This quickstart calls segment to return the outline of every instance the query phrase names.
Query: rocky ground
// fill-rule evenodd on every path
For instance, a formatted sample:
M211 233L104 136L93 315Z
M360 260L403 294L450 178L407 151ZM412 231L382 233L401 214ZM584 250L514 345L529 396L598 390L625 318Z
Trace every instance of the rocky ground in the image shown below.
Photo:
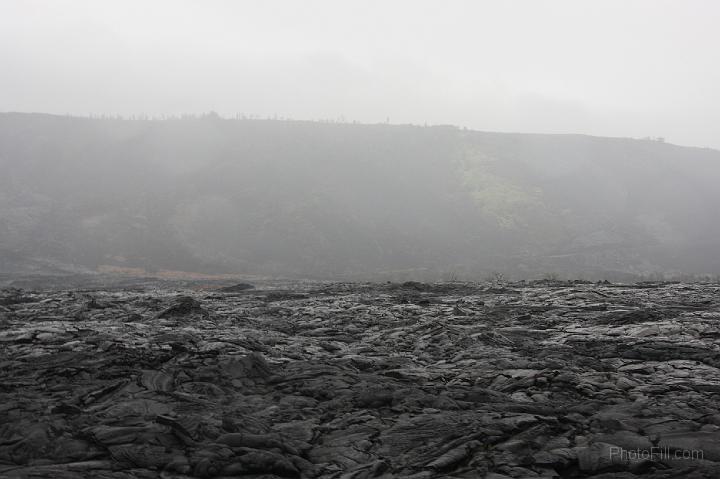
M720 477L720 285L707 284L608 284L537 282L508 284L310 284L268 288L216 290L125 289L54 291L5 290L0 292L0 477L105 478L273 477L381 478L477 478L574 477L617 478Z

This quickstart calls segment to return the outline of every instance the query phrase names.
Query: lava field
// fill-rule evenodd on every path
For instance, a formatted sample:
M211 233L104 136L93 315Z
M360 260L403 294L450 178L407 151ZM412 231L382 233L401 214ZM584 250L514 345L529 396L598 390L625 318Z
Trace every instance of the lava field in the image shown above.
M671 283L618 284L579 282L540 281L516 283L318 283L206 289L133 288L41 291L10 289L0 290L0 478L197 478L220 477L293 478L549 478L553 477L642 478L720 477L720 285Z

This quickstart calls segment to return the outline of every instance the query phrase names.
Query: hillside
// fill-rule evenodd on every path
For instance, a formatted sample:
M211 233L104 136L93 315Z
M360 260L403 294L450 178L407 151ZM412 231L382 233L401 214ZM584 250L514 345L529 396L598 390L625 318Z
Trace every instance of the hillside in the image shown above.
M448 127L337 124L293 121L225 120L212 115L201 118L168 120L111 120L8 113L0 116L0 269L8 274L79 271L177 271L295 277L359 279L474 279L495 271L517 278L554 274L595 279L671 274L720 274L720 152L651 141L571 135L538 135L477 132Z

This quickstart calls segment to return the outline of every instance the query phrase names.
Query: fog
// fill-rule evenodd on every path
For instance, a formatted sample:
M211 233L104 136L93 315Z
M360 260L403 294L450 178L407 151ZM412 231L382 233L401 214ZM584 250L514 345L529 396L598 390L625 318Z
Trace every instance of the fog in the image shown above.
M495 271L513 278L536 278L547 274L586 279L708 278L720 275L720 137L720 63L718 59L720 4L708 1L302 1L94 1L0 1L0 272L11 278L42 273L234 274L292 278L398 280L484 279Z
M557 274L565 278L628 280L644 278L714 277L720 273L720 189L720 151L676 146L656 140L631 140L572 135L503 134L453 128L220 118L216 115L163 120L92 119L20 113L0 115L0 270L14 278L36 273L119 272L141 275L167 271L302 278L368 280L484 280L493 270L515 279Z
M99 2L95 1L0 1L0 111L40 112L60 114L163 115L215 111L225 116L240 114L260 117L424 124L453 124L480 130L584 134L627 137L663 137L676 144L720 148L717 126L720 122L720 63L718 59L720 4L713 1L451 1L194 1L172 0Z

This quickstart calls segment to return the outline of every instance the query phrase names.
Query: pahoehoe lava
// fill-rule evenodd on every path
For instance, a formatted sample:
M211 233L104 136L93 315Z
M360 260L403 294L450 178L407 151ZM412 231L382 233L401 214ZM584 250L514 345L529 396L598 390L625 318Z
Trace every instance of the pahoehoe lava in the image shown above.
M217 477L436 478L578 477L615 478L720 477L720 346L720 285L671 283L622 284L541 281L514 283L361 284L313 283L217 289L126 289L43 291L9 289L0 291L0 477L163 478ZM649 457L612 452L662 451ZM690 460L674 453L696 451Z

